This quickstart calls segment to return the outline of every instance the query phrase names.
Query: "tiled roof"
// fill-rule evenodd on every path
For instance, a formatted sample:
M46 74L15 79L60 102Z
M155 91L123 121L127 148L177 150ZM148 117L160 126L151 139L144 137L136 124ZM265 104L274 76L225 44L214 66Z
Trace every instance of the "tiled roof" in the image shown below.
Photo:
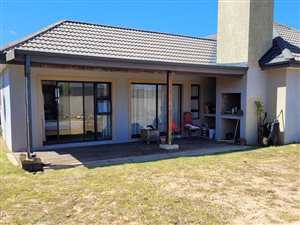
M70 21L62 21L62 22L20 44L13 46L14 49L23 50L52 53L66 54L83 56L89 56L124 59L131 59L147 61L170 62L177 63L200 64L215 64L216 60L216 42L210 39L189 37L185 36L146 31L115 27L78 22Z
M51 53L78 56L89 56L102 58L119 59L150 61L169 63L198 64L201 65L216 65L217 45L216 35L212 35L205 38L198 38L179 35L155 32L108 26L72 21L60 21L10 45L2 48L0 53L4 54L13 49L44 53ZM293 60L300 61L300 35L298 30L276 23L274 23L273 32L273 46L259 61L261 66L269 65Z
M274 23L273 32L273 45L259 61L260 65L263 66L267 66L269 65L281 63L295 61L300 61L300 31L286 26L278 23Z

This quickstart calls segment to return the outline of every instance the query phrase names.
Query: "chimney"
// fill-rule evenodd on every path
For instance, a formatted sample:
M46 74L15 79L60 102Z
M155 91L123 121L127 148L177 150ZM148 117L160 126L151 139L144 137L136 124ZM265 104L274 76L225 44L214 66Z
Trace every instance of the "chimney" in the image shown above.
M272 46L273 32L273 22L274 0L219 0L218 3L218 23L217 46L217 63L241 63L246 62L250 66L258 66L258 61L268 49Z

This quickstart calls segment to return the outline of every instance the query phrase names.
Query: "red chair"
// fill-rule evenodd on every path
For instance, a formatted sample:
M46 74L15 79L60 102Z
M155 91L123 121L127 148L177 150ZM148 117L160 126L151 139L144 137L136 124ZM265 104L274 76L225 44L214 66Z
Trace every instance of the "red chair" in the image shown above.
M172 132L173 138L174 140L176 133L177 135L181 133L181 128L178 128L174 120L172 120Z
M188 134L189 140L191 137L191 133L194 132L198 132L198 136L200 136L201 127L199 125L195 124L193 124L193 116L191 112L184 112L183 121L184 125L184 129Z

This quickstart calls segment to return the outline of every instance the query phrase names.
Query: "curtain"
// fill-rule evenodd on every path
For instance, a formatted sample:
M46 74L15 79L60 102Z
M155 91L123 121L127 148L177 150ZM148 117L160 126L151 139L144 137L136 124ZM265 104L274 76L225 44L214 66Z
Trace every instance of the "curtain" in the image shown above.
M167 89L166 85L137 84L132 84L131 87L131 129L132 135L140 134L141 129L146 127L147 125L151 125L163 132L167 132L167 120L166 122L167 114ZM180 91L181 87L178 85L173 85L173 113L172 117L177 126L180 127L180 109L181 105L180 96Z
M141 129L147 126L148 125L155 125L156 113L156 85L149 85L133 84L131 87L131 93L132 97L131 104L131 119L132 123L131 126L132 134L139 134Z

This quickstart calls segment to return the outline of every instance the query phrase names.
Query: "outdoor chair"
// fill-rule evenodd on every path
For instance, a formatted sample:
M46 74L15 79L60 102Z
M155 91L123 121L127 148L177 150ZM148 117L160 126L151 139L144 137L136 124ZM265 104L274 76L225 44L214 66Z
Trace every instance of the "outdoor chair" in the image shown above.
M200 136L201 131L201 127L199 125L195 124L193 124L193 116L191 112L185 112L183 117L184 127L185 133L189 134L188 135L188 138L191 139L191 134L194 132L198 132L198 136Z
M175 139L175 135L180 135L181 133L181 128L178 128L174 120L172 120L172 131L173 139ZM179 139L181 139L180 137Z

